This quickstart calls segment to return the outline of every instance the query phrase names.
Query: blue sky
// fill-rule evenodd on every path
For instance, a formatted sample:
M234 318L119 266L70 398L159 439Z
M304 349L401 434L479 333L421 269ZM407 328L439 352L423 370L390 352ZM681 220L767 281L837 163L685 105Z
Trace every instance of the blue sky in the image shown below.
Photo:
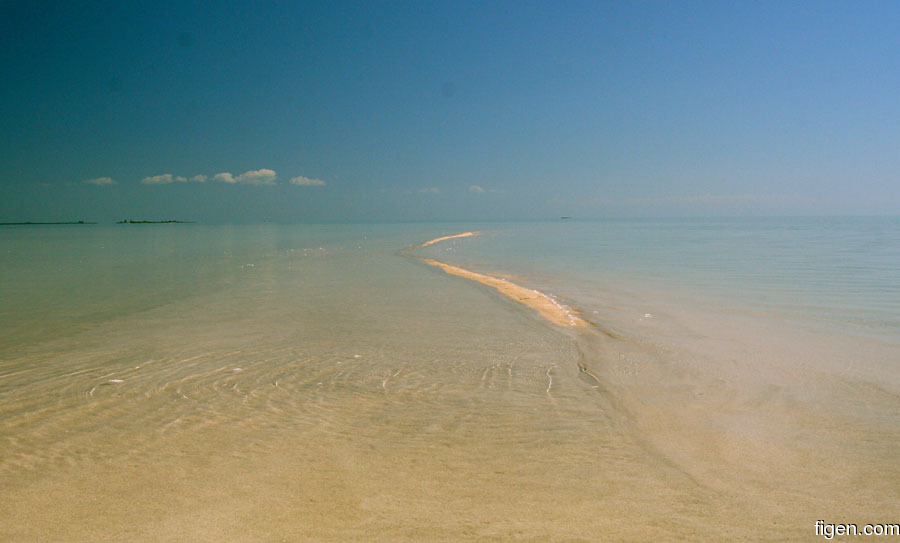
M2 3L0 59L4 82L0 87L0 221L77 219L172 218L212 222L390 220L702 215L900 214L900 3L831 1L762 3L594 2L394 2L112 3Z

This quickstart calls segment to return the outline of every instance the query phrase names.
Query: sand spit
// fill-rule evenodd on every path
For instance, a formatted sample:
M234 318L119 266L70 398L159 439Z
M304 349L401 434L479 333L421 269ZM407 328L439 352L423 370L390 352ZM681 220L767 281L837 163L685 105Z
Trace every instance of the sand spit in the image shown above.
M577 316L570 310L559 303L551 297L539 291L526 288L505 279L481 274L425 257L416 257L432 266L438 267L449 274L466 278L497 289L502 294L509 298L535 309L545 318L555 325L569 327L578 327L587 326L587 322ZM481 233L477 231L468 231L463 233L436 238L423 243L417 248L423 248L446 240L474 236Z
M421 248L429 246L445 240L474 236L481 233L477 231L468 231L463 233L447 236L437 238L427 241L418 246Z
M538 291L529 289L503 279L477 273L428 258L420 258L423 262L443 269L446 273L466 278L497 289L501 294L535 309L545 318L557 326L575 327L587 326L587 322L572 313L552 298Z

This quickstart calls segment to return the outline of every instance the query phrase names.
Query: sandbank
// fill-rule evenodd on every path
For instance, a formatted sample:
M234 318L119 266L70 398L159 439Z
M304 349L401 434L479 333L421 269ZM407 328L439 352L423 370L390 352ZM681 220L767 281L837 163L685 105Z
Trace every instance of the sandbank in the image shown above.
M551 297L539 291L526 288L505 279L481 274L425 257L416 257L428 264L437 267L449 274L466 278L497 289L500 293L509 298L535 309L546 319L558 326L575 327L587 326L587 322L574 314ZM446 240L474 236L481 233L477 231L468 231L463 233L436 238L425 242L418 246L420 249Z
M437 243L443 241L451 239L467 237L478 235L481 232L475 231L468 231L463 233L447 236L436 238L423 243L418 247L426 247Z
M423 262L443 269L446 273L466 278L497 289L501 294L535 309L545 318L557 326L577 327L587 326L587 322L573 314L552 298L538 291L527 288L503 279L477 273L428 258L420 258Z

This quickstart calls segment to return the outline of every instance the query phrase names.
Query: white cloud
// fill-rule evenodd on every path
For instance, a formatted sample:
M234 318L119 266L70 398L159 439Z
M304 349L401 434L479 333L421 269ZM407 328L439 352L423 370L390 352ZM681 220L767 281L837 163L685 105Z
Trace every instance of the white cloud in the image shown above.
M270 169L259 169L261 170L250 171L243 173L235 179L239 183L258 185L274 185L277 178L276 172Z
M433 186L431 187L420 188L418 192L428 194L440 194L440 190L436 187Z
M141 180L141 184L168 184L174 181L172 174L164 174L155 176L147 177Z
M231 184L271 185L276 185L275 181L277 178L276 172L270 169L262 169L258 170L245 172L236 177L230 173L226 172L216 174L212 179Z
M237 183L236 179L231 175L233 174L226 172L214 174L213 178L214 180L232 184Z
M109 177L102 177L98 178L84 180L83 183L87 184L105 186L117 184L116 181Z
M182 177L175 177L171 174L163 174L161 175L147 177L141 180L141 184L169 184L177 181L182 182L186 179Z
M301 176L298 176L290 179L290 183L295 185L306 186L323 186L327 184L319 179L314 179Z
M147 177L141 180L141 184L154 184L158 185L162 184L181 183L185 183L189 181L194 182L204 182L207 180L207 176L203 175L197 175L190 178L187 178L183 176L174 176L171 174L163 174L161 175Z
M471 185L468 189L469 192L478 194L491 193L502 193L503 191L502 189L498 189L486 188L476 185Z

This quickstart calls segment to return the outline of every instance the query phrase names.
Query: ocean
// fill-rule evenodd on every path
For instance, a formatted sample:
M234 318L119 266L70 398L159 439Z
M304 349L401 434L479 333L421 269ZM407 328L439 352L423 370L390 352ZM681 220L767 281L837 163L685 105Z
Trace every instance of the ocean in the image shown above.
M165 224L0 227L0 541L760 541L819 540L815 522L895 523L900 495L900 219L893 217L839 218L625 219L470 224L232 225ZM515 297L430 264L432 260L543 293L584 326L557 325ZM428 239L476 232L421 247Z

